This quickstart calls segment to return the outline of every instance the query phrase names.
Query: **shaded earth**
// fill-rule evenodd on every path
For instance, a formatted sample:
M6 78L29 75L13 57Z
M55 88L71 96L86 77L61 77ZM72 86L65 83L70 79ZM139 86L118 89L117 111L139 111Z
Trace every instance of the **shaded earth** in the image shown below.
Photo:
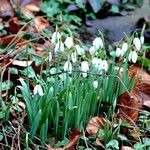
M92 26L90 27L84 27L81 32L86 32L87 34L87 39L89 34L90 35L89 38L96 36L96 35L100 30L104 35L104 39L105 37L106 42L111 43L117 41L118 41L126 35L130 35L132 31L134 31L136 28L136 24L139 19L146 16L150 16L150 1L148 0L144 0L144 4L139 8L137 8L133 11L129 12L129 14L125 16L110 16L106 18L102 19L97 19L93 21L92 22Z

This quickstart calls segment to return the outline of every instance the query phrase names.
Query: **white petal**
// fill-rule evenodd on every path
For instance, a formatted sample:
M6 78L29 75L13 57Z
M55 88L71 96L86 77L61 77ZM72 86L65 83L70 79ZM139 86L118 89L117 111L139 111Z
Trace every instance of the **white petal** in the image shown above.
M132 54L132 62L135 63L136 63L138 56L136 51L133 51Z
M50 51L49 54L48 61L51 62L52 58L52 53Z
M92 60L92 63L93 65L97 65L99 63L99 59L94 57Z
M59 32L54 32L52 35L51 43L52 41L52 43L56 43L61 37L61 36Z
M72 37L67 37L64 43L65 43L65 46L70 49L74 44L73 39Z
M73 52L71 55L71 59L74 64L77 60L77 56L76 52Z
M132 51L131 51L128 56L128 59L131 63L132 57Z
M87 72L89 69L89 65L87 61L83 61L82 63L81 61L81 70Z
M78 55L84 55L85 53L84 49L82 48L78 45L75 46L75 47L77 51Z
M101 64L103 70L104 69L106 72L108 69L108 64L106 60L103 60Z
M133 43L136 49L139 50L141 49L141 42L139 38L134 38L133 41Z
M86 78L87 77L87 73L82 73L83 77Z
M94 39L93 44L93 45L96 49L97 51L99 48L103 48L103 42L101 38L99 37L98 37Z
M38 92L38 88L37 84L34 88L34 91L33 92L35 96Z
M96 51L96 49L93 45L89 50L90 54L93 55Z
M66 61L64 65L64 71L68 71L70 74L72 71L72 66L71 62L67 61Z
M43 90L41 86L42 85L36 85L34 88L34 92L33 90L34 94L34 95L39 94L41 96L43 96L44 95Z
M121 48L117 48L116 51L116 57L118 57L122 56L122 52Z
M140 38L141 44L144 44L144 36L141 36Z
M127 43L123 43L121 51L123 51L124 54L128 49L128 44Z
M62 41L58 41L60 42L56 43L55 50L54 48L55 53L59 52L63 52L64 50L64 43Z
M38 93L41 97L42 96L44 95L43 90L41 86L42 85L36 85L38 86L37 90L38 88Z
M98 81L96 79L93 83L94 90L95 89L97 89L98 85Z

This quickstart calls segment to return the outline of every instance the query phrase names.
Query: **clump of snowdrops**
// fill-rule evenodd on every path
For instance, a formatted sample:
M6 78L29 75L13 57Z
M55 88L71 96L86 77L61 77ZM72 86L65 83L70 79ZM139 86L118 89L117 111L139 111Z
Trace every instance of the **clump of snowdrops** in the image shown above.
M34 81L35 86L32 92L27 81L20 79L21 84L20 88L22 92L23 98L26 102L27 114L30 125L30 137L32 140L37 133L40 136L41 144L45 144L49 135L53 136L57 139L62 140L69 136L69 134L72 128L76 128L80 131L84 130L89 120L92 116L105 113L108 117L111 117L116 105L118 96L125 91L131 90L134 83L128 79L128 62L135 64L138 58L138 53L142 48L144 41L143 35L141 38L135 37L118 45L110 52L109 56L107 55L104 40L102 36L96 37L90 45L85 45L78 39L74 38L71 34L67 37L57 31L52 34L51 41L54 47L49 50L48 56L46 61L48 67L42 72L46 72L44 78L36 74ZM118 65L115 61L117 57L122 57L122 62ZM123 70L120 74L120 68Z

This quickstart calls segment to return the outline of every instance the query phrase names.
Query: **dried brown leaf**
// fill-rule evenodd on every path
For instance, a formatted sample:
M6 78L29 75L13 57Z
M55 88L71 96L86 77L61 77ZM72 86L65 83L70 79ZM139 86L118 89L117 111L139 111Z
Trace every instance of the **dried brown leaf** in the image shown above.
M12 64L17 66L24 67L30 66L33 62L34 61L26 61L18 60L8 59L13 62L12 63Z
M15 18L12 18L8 21L9 27L8 29L10 33L14 34L18 33L18 32L23 26L22 27L19 23L19 21L17 17L13 17Z
M138 99L134 94L135 93L131 92L130 95L126 92L120 96L118 102L118 106L119 106L118 108L120 116L121 119L128 122L132 123L137 121L138 117L138 112L139 114L138 110L140 109L141 105Z
M70 136L69 143L64 146L63 149L65 149L69 150L73 149L73 148L76 144L80 137L80 132L76 129L72 129L71 135Z
M16 35L11 35L9 36L5 36L7 37L0 38L0 44L7 45L9 44L14 40L13 45L15 42L17 46L21 47L25 45L25 41L27 41L25 39L21 38L20 39L16 37L14 36ZM15 38L15 40L13 39Z
M136 81L137 81L135 86L133 90L134 95L136 95L136 96L143 106L145 106L149 108L150 108L150 76L143 68L142 69L140 65L133 65L129 70L130 77L132 78L134 76L136 77Z
M43 31L45 28L50 26L49 22L41 16L36 16L38 17L35 17L34 21L36 30L39 32Z
M108 122L105 118L101 117L95 117L91 118L87 126L86 131L87 131L89 135L95 135L98 131L99 129L103 129L104 127L104 123L107 122Z
M101 141L97 138L96 140L96 144L104 149L105 148Z
M0 17L13 17L14 15L14 11L8 0L0 0Z
M134 150L134 148L127 146L122 146L120 150Z

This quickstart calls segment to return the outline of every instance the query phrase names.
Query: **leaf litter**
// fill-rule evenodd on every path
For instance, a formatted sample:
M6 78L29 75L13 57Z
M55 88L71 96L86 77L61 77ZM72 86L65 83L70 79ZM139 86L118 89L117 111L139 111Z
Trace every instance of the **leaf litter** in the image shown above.
M113 114L113 116L117 116L114 122L114 125L119 124L120 121L124 121L129 123L129 124L133 126L133 129L131 129L131 134L139 134L139 130L136 124L139 115L139 111L143 110L145 107L149 109L150 109L150 75L140 66L135 64L129 68L129 76L131 80L135 75L136 79L136 83L133 89L134 90L129 91L130 95L126 92L121 95L118 100L116 114ZM50 27L50 23L44 17L40 16L36 16L33 20L34 24L32 29L27 23L25 26L21 25L20 21L19 20L15 15L14 11L9 1L5 0L1 0L0 3L0 17L4 18L7 17L11 17L8 22L4 22L6 23L5 25L9 34L8 36L2 37L0 39L0 43L7 46L9 44L13 42L15 42L17 46L21 48L21 49L25 49L21 46L26 46L26 42L28 42L29 41L23 38L25 37L16 37L16 35L11 35L20 33L20 31L30 32L30 31L35 33L37 32L41 32L45 29ZM102 131L99 129L104 129L105 123L107 123L111 126L113 126L108 120L101 116L97 116L92 118L91 118L86 128L86 132L91 136L92 136L96 135L98 131ZM25 17L34 16L34 13L39 12L39 5L41 2L41 0L37 1L33 0L29 3L26 1L19 1L20 7ZM78 142L80 138L81 134L77 129L73 129L70 135L69 143L62 148L48 148L48 150L57 150L72 149ZM38 55L42 55L41 52L48 48L50 45L51 47L51 41L47 40L43 43L45 44L35 43L30 43L35 50ZM15 59L14 61L10 56L8 63L11 62L12 67L13 66L19 66L24 67L29 66L33 66L33 61L28 61ZM104 148L103 143L103 139L96 138L96 144ZM122 146L121 150L132 150L133 148L125 146ZM20 100L17 104L25 109L25 104L21 101ZM128 133L128 129L125 129L123 132L127 131Z

